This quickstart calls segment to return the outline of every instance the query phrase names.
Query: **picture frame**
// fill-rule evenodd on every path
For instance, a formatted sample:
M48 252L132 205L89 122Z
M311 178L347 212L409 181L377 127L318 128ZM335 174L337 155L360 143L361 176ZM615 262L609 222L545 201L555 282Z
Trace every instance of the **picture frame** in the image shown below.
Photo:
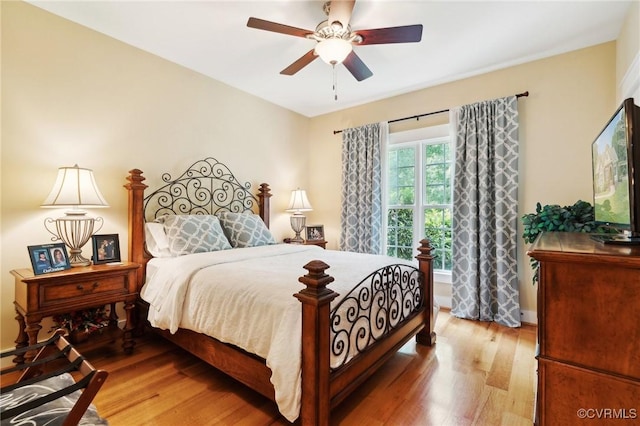
M99 235L97 234L92 236L93 259L93 264L120 263L121 259L119 241L119 234L103 234Z
M306 240L309 241L323 241L325 240L324 231L324 226L322 225L311 225L306 227Z
M34 275L38 275L70 269L71 267L66 247L64 243L53 243L51 244L33 245L27 246L28 250L34 274Z

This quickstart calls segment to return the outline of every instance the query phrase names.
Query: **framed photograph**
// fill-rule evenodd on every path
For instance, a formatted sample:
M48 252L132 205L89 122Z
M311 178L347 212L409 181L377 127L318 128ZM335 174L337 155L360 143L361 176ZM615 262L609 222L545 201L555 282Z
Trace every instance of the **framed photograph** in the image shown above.
M55 244L34 245L28 246L28 250L33 269L34 274L37 275L65 270L71 267L65 245L64 243L53 243Z
M92 235L93 257L93 264L100 264L116 262L121 262L119 242L118 234L106 234L102 235Z
M323 225L314 225L310 226L306 226L306 240L309 241L323 241L325 238L324 233L324 229Z

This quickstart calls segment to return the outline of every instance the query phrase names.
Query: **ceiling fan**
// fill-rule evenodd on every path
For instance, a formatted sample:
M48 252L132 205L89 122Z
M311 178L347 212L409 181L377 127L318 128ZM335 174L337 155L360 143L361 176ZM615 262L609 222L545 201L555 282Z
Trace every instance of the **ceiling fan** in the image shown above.
M247 23L247 27L316 40L316 46L279 73L286 75L293 75L312 62L319 56L327 63L333 65L342 63L357 80L361 81L374 75L354 51L352 46L379 44L420 42L423 28L422 24L394 27L352 31L349 23L356 0L334 0L325 2L323 9L328 19L319 23L314 31L299 28L251 17Z

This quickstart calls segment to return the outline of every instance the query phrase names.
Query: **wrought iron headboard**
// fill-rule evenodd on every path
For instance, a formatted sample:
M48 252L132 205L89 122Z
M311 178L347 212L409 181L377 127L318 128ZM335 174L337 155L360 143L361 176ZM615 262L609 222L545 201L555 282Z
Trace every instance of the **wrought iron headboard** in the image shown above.
M188 169L175 179L168 173L164 173L161 178L166 184L144 198L143 210L145 220L151 221L160 216L167 214L196 214L213 215L220 212L235 212L254 211L258 203L258 199L251 191L251 184L248 182L241 184L226 165L211 157L207 157L192 164Z

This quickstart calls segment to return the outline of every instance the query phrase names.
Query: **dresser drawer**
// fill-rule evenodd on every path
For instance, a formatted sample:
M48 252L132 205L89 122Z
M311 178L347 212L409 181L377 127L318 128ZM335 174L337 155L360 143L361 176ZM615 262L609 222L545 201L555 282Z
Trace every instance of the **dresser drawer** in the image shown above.
M39 305L43 307L62 303L66 303L70 298L76 301L87 300L109 294L125 294L128 292L126 280L123 275L110 277L103 277L96 279L86 280L61 284L44 285L39 287Z
M640 397L640 381L631 380L593 370L573 366L545 359L539 359L538 367L539 377L539 398L541 406L541 424L556 425L593 426L637 424L637 420Z
M539 326L541 356L619 375L640 379L640 324L638 320L638 302L640 298L640 269L613 267L607 263L586 263L581 264L556 262L545 264L542 291L545 297L541 304L541 309L544 317Z

